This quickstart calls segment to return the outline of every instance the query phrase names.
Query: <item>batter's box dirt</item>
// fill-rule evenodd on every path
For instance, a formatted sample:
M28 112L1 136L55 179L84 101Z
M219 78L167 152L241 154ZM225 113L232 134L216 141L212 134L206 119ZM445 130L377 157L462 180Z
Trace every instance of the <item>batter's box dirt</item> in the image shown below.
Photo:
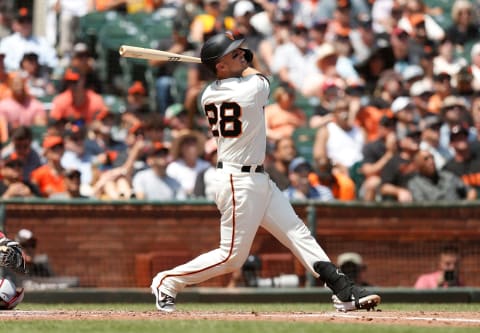
M165 320L193 320L197 319L220 320L248 321L323 322L340 323L393 324L415 326L440 326L463 327L480 327L480 319L477 312L422 312L389 311L351 312L347 313L335 312L233 312L178 311L168 314L156 311L59 311L33 311L13 310L11 311L0 311L0 320L26 320L39 319L70 320L74 319L83 320L87 319L110 320L143 320L147 319L154 320L158 319Z

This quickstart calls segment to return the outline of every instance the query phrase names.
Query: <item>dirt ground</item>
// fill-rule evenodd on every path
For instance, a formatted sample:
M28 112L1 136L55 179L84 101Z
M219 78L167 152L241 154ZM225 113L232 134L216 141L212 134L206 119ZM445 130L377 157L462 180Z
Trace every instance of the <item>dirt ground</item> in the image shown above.
M480 327L480 314L473 312L428 312L418 311L414 312L394 311L382 311L377 309L376 311L350 312L346 313L330 311L324 312L293 312L289 313L281 312L209 312L197 311L193 312L181 311L167 314L156 311L147 311L143 312L133 311L26 311L19 310L0 311L0 320L33 320L37 319L60 320L77 320L94 319L103 320L107 319L138 320L194 320L198 319L205 320L270 321L325 322L336 323L393 324L413 326L450 327Z

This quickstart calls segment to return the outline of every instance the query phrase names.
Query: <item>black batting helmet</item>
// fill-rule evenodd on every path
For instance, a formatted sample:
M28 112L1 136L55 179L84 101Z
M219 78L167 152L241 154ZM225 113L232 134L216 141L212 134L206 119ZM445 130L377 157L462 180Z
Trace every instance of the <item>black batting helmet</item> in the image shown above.
M200 55L202 63L206 65L210 69L215 72L215 66L218 59L238 48L244 41L244 39L240 39L236 40L231 32L227 31L227 32L217 34L207 40L204 44L201 50L201 55Z

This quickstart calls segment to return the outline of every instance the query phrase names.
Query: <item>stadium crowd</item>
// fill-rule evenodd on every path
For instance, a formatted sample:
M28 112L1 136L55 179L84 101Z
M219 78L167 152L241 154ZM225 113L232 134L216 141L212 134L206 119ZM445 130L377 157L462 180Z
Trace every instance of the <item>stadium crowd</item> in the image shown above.
M47 1L44 35L35 35L33 7L22 0L0 5L0 126L1 153L0 194L4 199L17 197L176 200L195 198L213 199L216 148L205 117L198 104L202 90L213 77L202 65L153 61L129 73L119 56L113 57L107 53L107 42L100 37L119 23L134 29L133 38L122 37L122 42L137 45L151 29L150 45L163 50L197 56L204 40L217 32L229 30L236 36L245 38L247 47L254 51L253 65L269 77L272 87L270 104L265 107L267 126L267 158L264 168L290 199L385 201L404 202L477 199L480 188L480 35L478 16L480 7L476 1L460 0L449 2L428 0L255 0L152 0L130 1ZM94 39L84 31L95 15L102 18L109 29L94 28ZM122 104L121 109L108 101L112 98Z

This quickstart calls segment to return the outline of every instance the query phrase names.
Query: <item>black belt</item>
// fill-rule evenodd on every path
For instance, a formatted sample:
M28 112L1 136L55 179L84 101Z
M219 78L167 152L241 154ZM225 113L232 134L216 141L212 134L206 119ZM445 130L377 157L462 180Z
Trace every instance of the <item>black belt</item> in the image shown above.
M248 165L244 165L240 167L240 171L248 173L251 172L252 168L252 166ZM257 165L255 168L254 172L258 173L262 173L264 172L264 168L263 165ZM223 168L223 164L220 160L217 164L217 168L221 169Z

